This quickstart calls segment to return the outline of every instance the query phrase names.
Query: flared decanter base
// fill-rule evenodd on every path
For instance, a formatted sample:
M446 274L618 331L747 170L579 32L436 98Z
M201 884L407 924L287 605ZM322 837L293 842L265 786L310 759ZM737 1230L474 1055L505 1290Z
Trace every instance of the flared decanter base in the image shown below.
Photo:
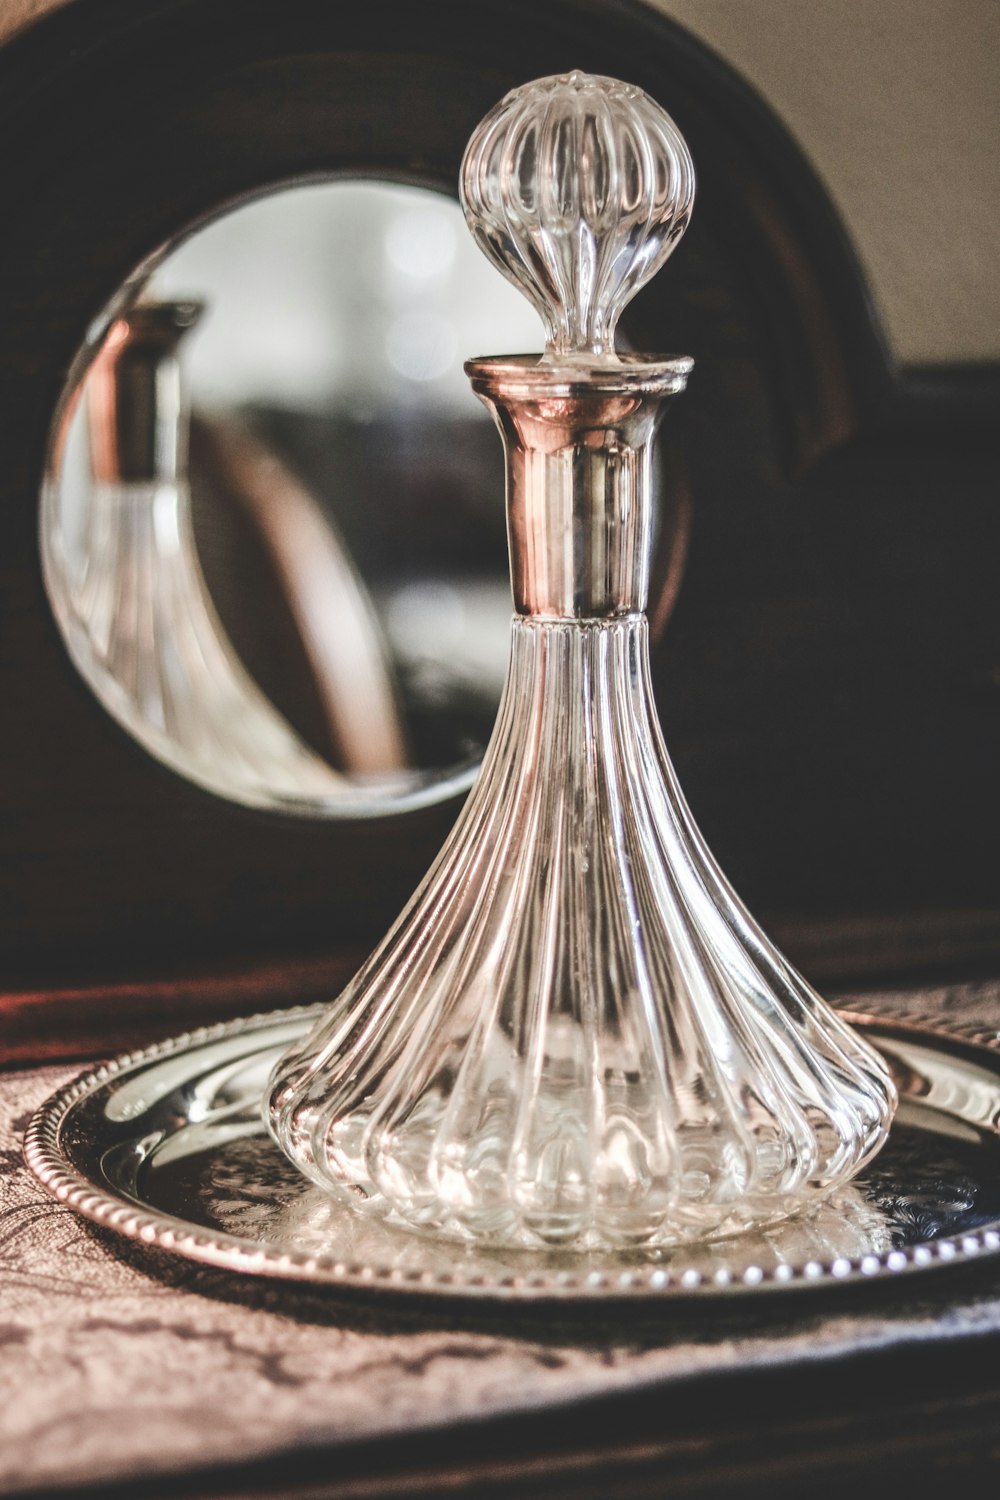
M508 679L496 728L477 785L438 860L393 930L304 1044L277 1068L265 1113L281 1148L315 1181L367 1211L385 1213L415 1228L507 1247L549 1245L577 1249L666 1244L729 1233L806 1209L857 1172L883 1142L896 1098L885 1065L776 952L735 896L697 832L663 745L648 678L646 619L638 613L610 621L514 619Z

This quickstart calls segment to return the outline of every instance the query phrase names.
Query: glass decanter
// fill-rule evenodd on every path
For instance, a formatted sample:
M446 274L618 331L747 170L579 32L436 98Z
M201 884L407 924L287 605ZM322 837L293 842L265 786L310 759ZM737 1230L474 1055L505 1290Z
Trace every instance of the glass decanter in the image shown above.
M74 662L106 708L150 750L206 787L254 805L311 803L336 791L342 779L299 737L258 688L231 645L213 605L200 568L192 528L186 467L188 416L178 346L201 312L194 302L141 302L115 320L83 384L91 467L77 568L50 539L62 535L59 526L43 528L51 546L46 559L50 593ZM57 505L58 490L50 484L47 505Z
M480 777L437 861L382 945L273 1076L265 1113L276 1141L307 1175L348 1202L414 1228L487 1244L580 1250L662 1245L764 1225L818 1202L860 1169L885 1141L896 1098L885 1064L775 951L727 883L693 824L662 741L649 681L646 606L651 530L651 443L666 400L684 388L691 360L615 354L614 329L623 305L668 257L690 217L695 177L685 143L668 115L636 87L576 73L534 82L507 95L474 132L463 161L462 200L476 242L539 309L548 337L544 356L475 359L466 366L475 391L493 413L505 445L514 614L507 685Z

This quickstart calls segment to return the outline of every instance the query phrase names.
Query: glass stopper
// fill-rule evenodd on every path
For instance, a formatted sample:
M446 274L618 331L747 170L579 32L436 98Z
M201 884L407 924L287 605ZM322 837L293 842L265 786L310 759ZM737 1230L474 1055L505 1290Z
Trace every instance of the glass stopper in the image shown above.
M641 89L613 79L576 72L537 80L509 92L474 131L465 153L460 176L462 205L475 240L499 270L527 296L543 319L549 358L566 359L578 354L613 359L615 327L626 304L666 261L688 225L694 196L694 168L685 142L668 114Z
M572 73L515 90L478 128L467 153L462 188L471 226L489 257L534 300L549 327L548 355L470 360L465 369L504 438L514 614L508 675L496 727L474 790L433 868L386 939L301 1045L278 1064L266 1108L272 1135L303 1171L349 1204L421 1230L486 1244L606 1253L758 1228L816 1204L857 1172L885 1140L896 1097L885 1063L776 951L725 880L693 822L665 748L650 684L646 608L651 537L651 456L656 427L669 398L683 390L692 361L613 353L613 324L626 300L668 255L690 213L693 178L686 149L666 115L635 88Z

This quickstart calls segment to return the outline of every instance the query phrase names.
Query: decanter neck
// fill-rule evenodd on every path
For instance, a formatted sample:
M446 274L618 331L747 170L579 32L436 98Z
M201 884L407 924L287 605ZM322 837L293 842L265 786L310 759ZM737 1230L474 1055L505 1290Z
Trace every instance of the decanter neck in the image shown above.
M589 361L585 358L558 362L521 357L471 361L466 367L475 392L491 411L504 441L506 455L508 532L514 605L518 615L546 619L609 619L644 611L647 602L652 520L651 465L653 439L667 397L685 389L690 359Z
M148 484L179 479L185 472L187 460L188 410L177 349L182 338L197 321L201 311L200 303L188 302L140 303L115 320L88 374L86 383L92 469L96 481L107 484Z

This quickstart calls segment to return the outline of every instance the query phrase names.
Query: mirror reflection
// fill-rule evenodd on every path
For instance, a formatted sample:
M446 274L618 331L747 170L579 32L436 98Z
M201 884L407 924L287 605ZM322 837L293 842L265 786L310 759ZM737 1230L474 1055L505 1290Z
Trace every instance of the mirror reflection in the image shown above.
M468 356L541 347L540 325L521 296L498 279L467 235L458 205L426 189L337 181L289 188L224 214L166 253L151 272L125 288L56 419L40 520L43 561L51 602L71 656L102 704L151 754L195 783L245 804L318 816L371 816L443 798L469 784L494 719L505 668L510 607L499 439L462 373Z

